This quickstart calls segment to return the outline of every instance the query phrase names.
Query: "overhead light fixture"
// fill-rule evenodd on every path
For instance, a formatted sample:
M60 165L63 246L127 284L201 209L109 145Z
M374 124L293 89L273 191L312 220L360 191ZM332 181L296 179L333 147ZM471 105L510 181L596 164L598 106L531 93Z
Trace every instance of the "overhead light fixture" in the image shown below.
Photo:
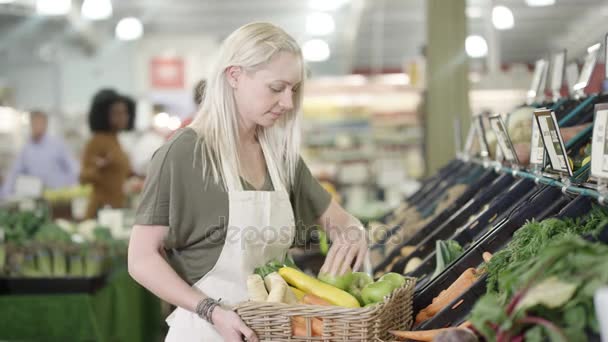
M116 26L115 33L116 37L120 40L126 41L130 41L139 39L143 34L143 26L140 20L134 17L127 17L120 20Z
M84 18L90 20L100 20L107 19L111 17L113 12L111 0L84 0L81 9L81 13Z
M182 122L180 118L176 116L171 116L173 117L170 117L168 122L167 127L168 128L173 131L179 129L181 126Z
M465 11L467 17L470 18L481 18L483 14L482 8L474 6L469 6L471 7L467 7Z
M327 35L333 33L335 28L335 25L333 17L330 14L322 12L316 12L307 16L306 21L306 30L308 34L313 35Z
M324 11L334 11L340 8L350 1L351 0L309 0L309 7L313 9L313 10Z
M171 120L171 118L169 114L165 112L163 112L156 114L153 119L154 125L155 126L159 128L164 128L168 126Z
M492 21L496 29L501 30L506 30L510 29L514 27L514 17L512 11L508 7L502 6L495 6L492 11Z
M66 15L70 12L71 8L71 0L36 0L36 13L40 15L47 16L57 16Z
M550 6L555 4L555 0L526 0L526 4L531 7L537 7Z
M304 59L308 61L315 62L319 62L326 61L330 56L330 49L328 44L324 40L318 39L313 39L304 43L302 48L303 52Z
M467 54L472 58L478 58L485 57L488 52L488 46L486 40L482 37L477 35L473 35L466 38L465 43L465 49Z

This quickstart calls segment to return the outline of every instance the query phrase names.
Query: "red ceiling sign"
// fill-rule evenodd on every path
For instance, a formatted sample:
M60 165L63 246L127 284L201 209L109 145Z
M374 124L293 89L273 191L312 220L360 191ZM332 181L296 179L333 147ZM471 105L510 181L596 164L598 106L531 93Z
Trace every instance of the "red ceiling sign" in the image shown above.
M153 57L150 63L150 79L152 88L161 89L184 89L184 62L182 58L176 57Z

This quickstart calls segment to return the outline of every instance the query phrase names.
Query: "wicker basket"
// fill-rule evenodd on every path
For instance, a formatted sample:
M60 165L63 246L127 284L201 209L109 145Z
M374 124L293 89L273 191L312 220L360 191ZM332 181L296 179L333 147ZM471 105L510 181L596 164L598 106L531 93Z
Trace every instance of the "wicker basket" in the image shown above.
M406 277L406 283L383 301L377 305L363 308L350 308L309 305L292 305L277 303L248 302L240 304L235 308L237 312L248 326L253 329L261 341L385 341L393 338L388 330L407 330L411 327L413 320L412 298L415 287L415 278ZM291 316L300 316L306 318L306 336L292 336ZM311 329L311 317L321 318L323 323L323 336L313 336Z

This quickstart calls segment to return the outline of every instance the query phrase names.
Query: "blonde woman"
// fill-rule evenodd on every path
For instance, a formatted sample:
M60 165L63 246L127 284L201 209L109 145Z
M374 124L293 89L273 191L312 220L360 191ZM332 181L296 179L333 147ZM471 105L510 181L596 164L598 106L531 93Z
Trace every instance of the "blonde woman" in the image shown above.
M241 27L229 36L223 44L217 63L208 81L206 94L198 114L190 126L180 131L153 156L130 241L128 258L129 272L135 280L164 300L179 307L166 319L170 327L166 341L257 341L257 337L230 307L248 299L245 281L255 268L275 258L284 258L296 235L296 219L299 227L319 223L334 241L322 270L339 275L349 268L359 269L367 253L367 240L360 223L336 204L313 177L299 155L299 116L305 73L301 50L295 40L281 29L269 23L253 23Z

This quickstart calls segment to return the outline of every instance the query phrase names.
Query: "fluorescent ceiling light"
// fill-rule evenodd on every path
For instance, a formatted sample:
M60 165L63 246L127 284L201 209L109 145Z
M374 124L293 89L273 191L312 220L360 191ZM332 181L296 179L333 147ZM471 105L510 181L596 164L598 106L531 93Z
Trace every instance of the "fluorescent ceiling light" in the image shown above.
M112 16L113 9L112 8L112 4L110 0L85 0L82 5L81 9L81 13L84 18L90 20L101 20L109 18Z
M70 12L71 8L71 0L36 0L36 10L37 14L45 16L57 16L66 15Z
M329 59L330 55L330 49L328 45L324 40L318 39L313 39L308 41L303 44L303 55L305 60L313 62L321 62Z
M313 35L327 35L333 33L335 28L335 25L333 17L330 14L322 12L316 12L307 16L306 23L306 30L308 34Z
M351 0L310 0L309 3L309 7L313 9L313 10L324 11L334 11L338 9L343 6Z
M469 6L471 7L467 7L465 11L468 18L478 18L482 17L483 13L482 9L479 7L473 6Z
M495 6L492 11L492 21L496 29L501 30L505 30L510 29L514 27L514 17L512 11L508 8L504 6Z
M129 41L138 39L142 36L143 32L143 26L140 20L136 18L132 17L127 17L120 20L116 26L115 33L116 37L120 40Z
M526 4L531 7L538 7L554 5L555 4L555 0L526 0Z
M486 40L482 37L477 35L473 35L466 38L465 43L465 48L466 52L470 57L475 58L480 58L486 56L488 52L488 46Z

